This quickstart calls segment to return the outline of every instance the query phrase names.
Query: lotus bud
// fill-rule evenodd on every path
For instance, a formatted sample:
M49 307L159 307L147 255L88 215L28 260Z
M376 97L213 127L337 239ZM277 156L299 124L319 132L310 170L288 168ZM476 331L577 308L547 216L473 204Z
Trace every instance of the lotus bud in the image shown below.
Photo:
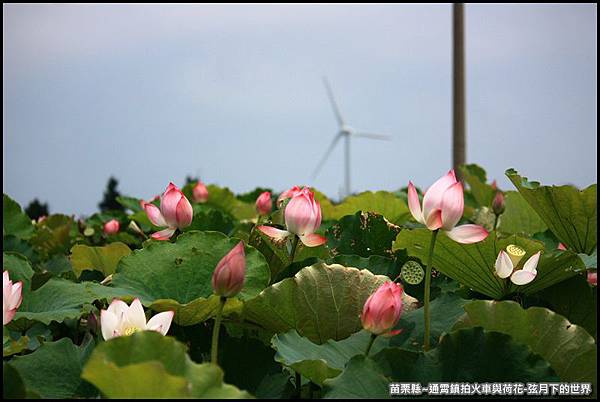
M496 191L497 189L497 181L494 179L491 184L491 186L492 190Z
M167 240L175 233L176 229L183 229L191 224L193 216L193 209L190 203L180 189L171 182L160 199L160 208L150 203L145 203L144 208L149 219L155 226L164 227L168 228L152 234L152 238L158 240Z
M108 235L112 235L118 233L120 228L120 223L116 219L112 219L104 224L104 228L103 229L105 234Z
M497 191L492 203L492 209L496 215L501 215L505 210L505 201L503 193L501 191Z
M386 282L379 287L365 302L361 316L361 321L364 329L375 335L379 335L390 336L398 334L400 330L392 331L392 330L399 320L402 312L402 288L397 284L393 282Z
M266 192L261 193L257 199L255 205L256 205L256 209L259 215L268 215L271 211L272 207L271 194L269 191L264 191Z
M557 247L557 249L563 251L567 250L566 246L561 242L560 241Z
M597 271L593 271L592 273L591 271L587 273L587 279L588 283L592 286L597 286Z
M280 208L284 201L288 199L293 197L301 192L301 190L299 186L294 186L288 190L285 191L280 194L277 199L277 207Z
M199 180L193 189L193 197L194 201L201 203L205 203L208 199L209 194L207 188L203 182Z
M21 304L22 300L22 281L17 282L13 284L9 277L9 272L5 270L3 273L3 325L8 324L14 317L18 308Z
M246 266L244 248L244 243L241 241L221 259L214 270L212 278L212 286L216 295L223 297L232 297L238 294L243 287L245 279L245 270Z

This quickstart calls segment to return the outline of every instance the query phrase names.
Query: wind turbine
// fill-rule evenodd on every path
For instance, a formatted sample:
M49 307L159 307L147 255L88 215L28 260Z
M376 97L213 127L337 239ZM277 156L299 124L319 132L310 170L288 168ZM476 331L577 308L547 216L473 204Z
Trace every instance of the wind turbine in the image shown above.
M326 152L314 171L312 177L315 178L340 139L344 137L345 145L345 170L345 196L351 195L350 172L350 141L351 137L361 137L382 140L391 140L391 137L384 135L367 132L358 131L346 124L343 119L333 95L333 93L326 77L323 77L323 81L334 113L338 123L339 130Z

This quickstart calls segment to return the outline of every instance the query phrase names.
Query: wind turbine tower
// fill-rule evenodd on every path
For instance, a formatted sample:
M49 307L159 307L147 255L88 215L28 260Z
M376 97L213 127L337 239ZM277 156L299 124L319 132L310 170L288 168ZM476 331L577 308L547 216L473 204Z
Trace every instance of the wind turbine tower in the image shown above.
M345 198L351 194L351 181L350 177L351 173L350 156L350 141L352 137L360 137L381 140L391 140L390 136L360 131L356 130L345 123L340 112L327 78L323 76L323 82L325 86L327 93L330 102L335 116L338 123L339 130L333 139L323 158L321 160L314 171L312 177L315 178L340 139L344 139L344 184Z

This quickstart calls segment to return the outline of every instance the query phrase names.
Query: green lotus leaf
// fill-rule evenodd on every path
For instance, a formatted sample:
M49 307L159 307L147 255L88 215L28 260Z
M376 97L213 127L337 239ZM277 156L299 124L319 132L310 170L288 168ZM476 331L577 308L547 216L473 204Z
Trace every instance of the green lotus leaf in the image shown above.
M103 273L105 277L115 272L117 265L121 258L131 253L131 249L126 245L120 242L115 242L102 247L93 247L79 244L72 247L70 259L73 270L78 278L84 270L96 270Z
M336 265L327 265L323 263L318 263L300 270L293 278L288 278L265 289L256 298L246 301L244 308L245 318L273 332L280 333L295 329L303 336L315 343L321 344L330 339L339 340L346 338L361 329L360 314L367 298L383 283L389 279L385 276L373 275L370 271Z
M214 310L214 302L209 298L213 293L211 281L214 270L218 263L239 241L217 232L208 232L190 231L180 235L175 243L150 240L147 246L121 259L112 281L115 287L126 289L141 299L142 303L160 311L173 309L177 311L175 321L183 325L190 325L209 317ZM246 276L244 288L237 297L242 300L253 298L268 285L270 277L269 269L263 256L253 247L245 245L246 261Z
M55 399L88 396L84 391L88 388L81 378L82 368L93 346L93 342L89 342L80 347L73 344L69 338L63 338L58 341L45 343L33 353L23 356L16 356L7 364L17 371L20 376L28 394L33 393L42 398L50 398Z
M548 362L560 377L562 381L575 382L591 382L593 391L595 389L597 374L597 348L593 337L588 334L582 327L572 324L562 316L548 309L540 307L531 307L524 310L518 303L511 301L496 302L481 300L476 300L465 305L466 316L454 328L482 327L487 330L501 332L511 335L515 341L528 345L534 353L538 354Z
M514 169L507 169L506 174L524 198L561 242L578 253L592 254L597 245L597 185L593 184L582 191L571 185L555 186L544 186L537 182L531 182L525 177L520 176Z
M21 208L21 206L7 195L3 193L3 236L12 235L22 239L29 239L34 231L32 220L25 214Z
M485 240L472 244L461 244L454 241L442 233L438 234L434 252L433 267L444 274L472 289L496 299L500 299L509 294L516 292L530 294L576 275L581 263L576 254L569 252L558 254L553 252L549 253L543 253L537 268L538 273L535 280L524 286L517 286L508 281L495 276L495 264L499 251L506 248L510 244L514 244L524 249L526 254L521 261L526 261L531 255L543 249L543 243L518 235L514 235L504 238L498 238L495 232L491 232ZM431 232L426 229L401 230L394 244L394 249L406 249L409 255L419 258L422 262L427 261Z
M334 255L341 254L354 254L364 257L368 257L372 255L378 255L386 257L392 257L392 244L400 231L400 227L389 223L383 216L370 212L359 212L353 215L345 216L336 224L327 230L326 236L328 240L327 244L331 248Z
M210 363L196 364L187 355L186 346L171 337L162 335L153 331L142 331L129 336L119 337L103 343L96 347L83 370L82 378L92 383L108 398L205 398L209 399L232 398L248 398L249 394L223 382L223 373L218 366Z

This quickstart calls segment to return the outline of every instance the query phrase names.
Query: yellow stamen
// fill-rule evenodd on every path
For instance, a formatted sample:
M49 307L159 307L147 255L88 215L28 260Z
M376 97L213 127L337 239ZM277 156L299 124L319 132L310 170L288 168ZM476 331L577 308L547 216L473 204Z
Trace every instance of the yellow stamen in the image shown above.
M521 259L525 256L526 252L524 249L516 245L512 244L511 244L506 247L506 250L513 264L513 267L516 268Z
M130 327L126 329L125 328L124 335L127 336L132 335L134 333L140 331L140 329L135 327Z

